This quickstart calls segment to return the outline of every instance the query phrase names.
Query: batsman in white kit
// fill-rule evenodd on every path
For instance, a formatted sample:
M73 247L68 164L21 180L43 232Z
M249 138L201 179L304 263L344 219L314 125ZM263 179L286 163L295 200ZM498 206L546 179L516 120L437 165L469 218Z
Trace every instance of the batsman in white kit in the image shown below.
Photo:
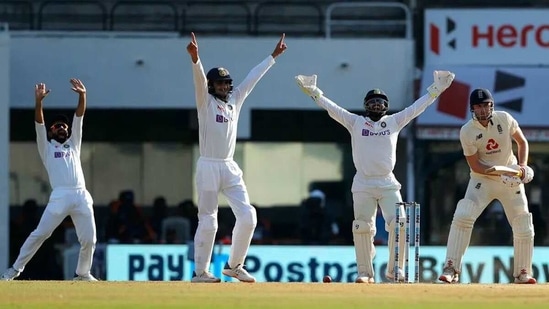
M529 153L529 145L517 122L509 113L502 111L494 111L494 100L491 93L486 89L474 89L470 95L470 109L473 117L460 129L460 140L464 155L470 168L470 179L464 198L457 203L448 238L446 259L442 274L438 280L449 283L458 283L462 265L462 259L469 244L474 223L490 202L496 199L500 201L513 231L514 257L513 275L515 283L524 284L536 284L536 279L532 277L532 263L534 236L534 231L532 215L529 211L524 185L533 179L534 172L527 164ZM496 173L499 166L506 166L516 171L512 173ZM518 161L513 153L512 144L513 139L517 144Z
M220 192L226 197L236 219L232 237L232 242L229 259L222 274L238 279L243 282L255 282L255 278L248 273L244 267L244 263L257 222L256 212L250 202L246 187L242 177L242 171L233 158L235 148L239 115L244 101L259 81L275 62L275 58L284 52L287 47L284 42L284 33L272 53L252 70L238 86L233 88L233 81L228 70L222 67L211 68L206 76L198 53L198 45L195 35L191 32L191 41L186 48L191 57L199 126L199 142L200 154L196 169L196 186L198 193L198 217L199 221L194 241L195 247L195 268L192 282L220 282L221 280L209 272L213 247L218 226L218 196Z
M93 200L86 188L85 181L80 159L82 136L82 126L86 105L86 89L83 83L77 79L71 79L72 90L79 95L78 104L73 119L70 131L68 118L63 115L56 116L47 129L44 120L42 102L51 90L46 90L46 85L42 83L35 85L35 126L38 150L41 159L47 171L52 191L48 202L36 229L29 236L21 247L19 255L13 265L5 271L0 280L12 280L19 276L27 264L45 241L66 217L70 216L74 224L79 242L81 246L74 280L81 281L97 281L90 272L96 241L96 230L93 207Z
M373 260L376 252L373 242L376 231L375 221L378 205L386 222L385 228L389 235L389 257L385 277L392 282L395 277L394 253L396 216L395 209L396 204L403 201L400 193L401 185L394 176L393 171L396 161L396 149L399 132L411 121L418 116L437 99L439 95L451 85L455 75L447 71L434 71L434 83L427 88L428 93L400 112L390 115L386 115L389 108L389 98L381 89L373 89L367 92L363 102L366 113L366 117L349 112L324 96L322 91L316 86L317 75L308 76L296 75L296 80L301 89L308 95L321 107L328 111L329 116L345 127L351 135L352 155L354 164L357 171L354 177L351 190L353 197L354 220L352 224L352 229L355 248L357 267L357 274L356 283L375 283ZM398 264L399 280L404 281L404 270L405 254L400 254ZM401 218L400 222L404 222L405 212L403 206L399 212ZM405 241L401 241L399 247L399 251L404 252ZM400 230L404 229L404 225L400 225Z

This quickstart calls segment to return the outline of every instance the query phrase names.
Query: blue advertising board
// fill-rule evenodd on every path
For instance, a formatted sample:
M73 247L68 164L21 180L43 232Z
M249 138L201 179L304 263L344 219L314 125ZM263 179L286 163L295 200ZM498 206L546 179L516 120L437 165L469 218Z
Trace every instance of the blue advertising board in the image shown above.
M336 282L354 282L356 274L355 252L352 246L251 246L245 263L248 271L260 282L319 282L328 273ZM191 280L194 264L187 245L107 245L107 280L122 281L181 281ZM469 247L463 261L461 283L510 283L513 279L513 247ZM446 248L441 246L421 247L420 258L420 282L436 282L444 263ZM548 282L549 274L549 248L535 248L533 264L534 276L541 282ZM222 276L221 271L227 261L230 250L230 246L216 246L212 259L211 272L225 281L231 281L234 279ZM388 255L387 247L378 246L374 263L376 283L386 281L384 277ZM413 258L410 258L410 278L414 275Z

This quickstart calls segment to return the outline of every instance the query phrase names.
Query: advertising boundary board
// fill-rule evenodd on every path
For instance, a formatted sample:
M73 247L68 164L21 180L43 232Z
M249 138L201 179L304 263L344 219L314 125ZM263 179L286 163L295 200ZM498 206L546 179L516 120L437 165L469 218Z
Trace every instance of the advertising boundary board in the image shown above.
M356 268L354 246L270 246L252 245L245 263L248 271L260 282L321 282L323 275L328 274L337 282L354 282L356 275ZM190 281L192 274L193 264L188 245L107 245L107 281L125 281L129 280L140 281ZM461 283L510 283L513 279L512 273L514 251L512 247L469 247L464 257L461 278ZM436 282L442 269L447 249L441 246L421 247L420 260L420 282ZM549 277L549 263L546 258L549 254L549 247L534 248L533 269L538 282L547 282ZM225 281L233 281L233 279L221 275L221 271L227 261L230 250L230 246L215 246L211 272ZM374 263L376 283L387 281L384 277L388 253L387 247L378 246Z
M549 59L546 55L549 48L549 23L547 19L549 10L541 8L531 9L497 9L493 8L477 9L429 9L425 11L424 34L424 56L425 64L430 65L527 65L535 66L549 65Z

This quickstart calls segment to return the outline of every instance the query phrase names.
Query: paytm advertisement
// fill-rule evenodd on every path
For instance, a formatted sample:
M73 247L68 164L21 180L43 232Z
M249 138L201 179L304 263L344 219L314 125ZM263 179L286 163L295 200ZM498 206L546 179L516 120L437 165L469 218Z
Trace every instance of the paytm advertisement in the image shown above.
M432 65L463 64L468 65L549 65L549 58L547 54L549 47L549 9L496 9L492 8L484 9L453 9L430 9L426 11L424 32L425 36L425 63Z
M356 268L354 247L350 246L251 246L245 263L248 271L260 282L321 282L324 275L328 274L337 282L354 282L356 275ZM194 266L192 259L192 249L185 245L107 245L107 281L187 281L191 279ZM513 281L513 247L470 247L464 256L461 278L461 283L509 283ZM441 246L422 247L420 253L420 282L436 282L444 263L446 248ZM534 248L533 275L540 282L548 282L549 274L549 248ZM230 250L230 246L217 246L212 256L211 273L229 282L236 280L220 274L227 260ZM376 283L388 281L384 277L388 255L387 247L379 246L374 261ZM410 258L410 278L413 278L414 261Z

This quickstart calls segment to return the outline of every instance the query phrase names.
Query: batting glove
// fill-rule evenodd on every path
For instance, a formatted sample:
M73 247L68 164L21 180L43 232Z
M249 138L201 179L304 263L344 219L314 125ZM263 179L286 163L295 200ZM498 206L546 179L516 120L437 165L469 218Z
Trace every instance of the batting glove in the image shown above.
M303 92L314 99L315 100L321 97L323 94L322 90L321 90L316 86L317 76L318 75L305 76L307 75L299 75L294 77L298 85Z
M433 71L434 82L427 89L431 97L436 98L449 87L455 78L455 74L449 71Z
M524 165L519 167L521 171L521 179L524 184L528 183L532 181L534 176L534 172L532 168L526 165Z

